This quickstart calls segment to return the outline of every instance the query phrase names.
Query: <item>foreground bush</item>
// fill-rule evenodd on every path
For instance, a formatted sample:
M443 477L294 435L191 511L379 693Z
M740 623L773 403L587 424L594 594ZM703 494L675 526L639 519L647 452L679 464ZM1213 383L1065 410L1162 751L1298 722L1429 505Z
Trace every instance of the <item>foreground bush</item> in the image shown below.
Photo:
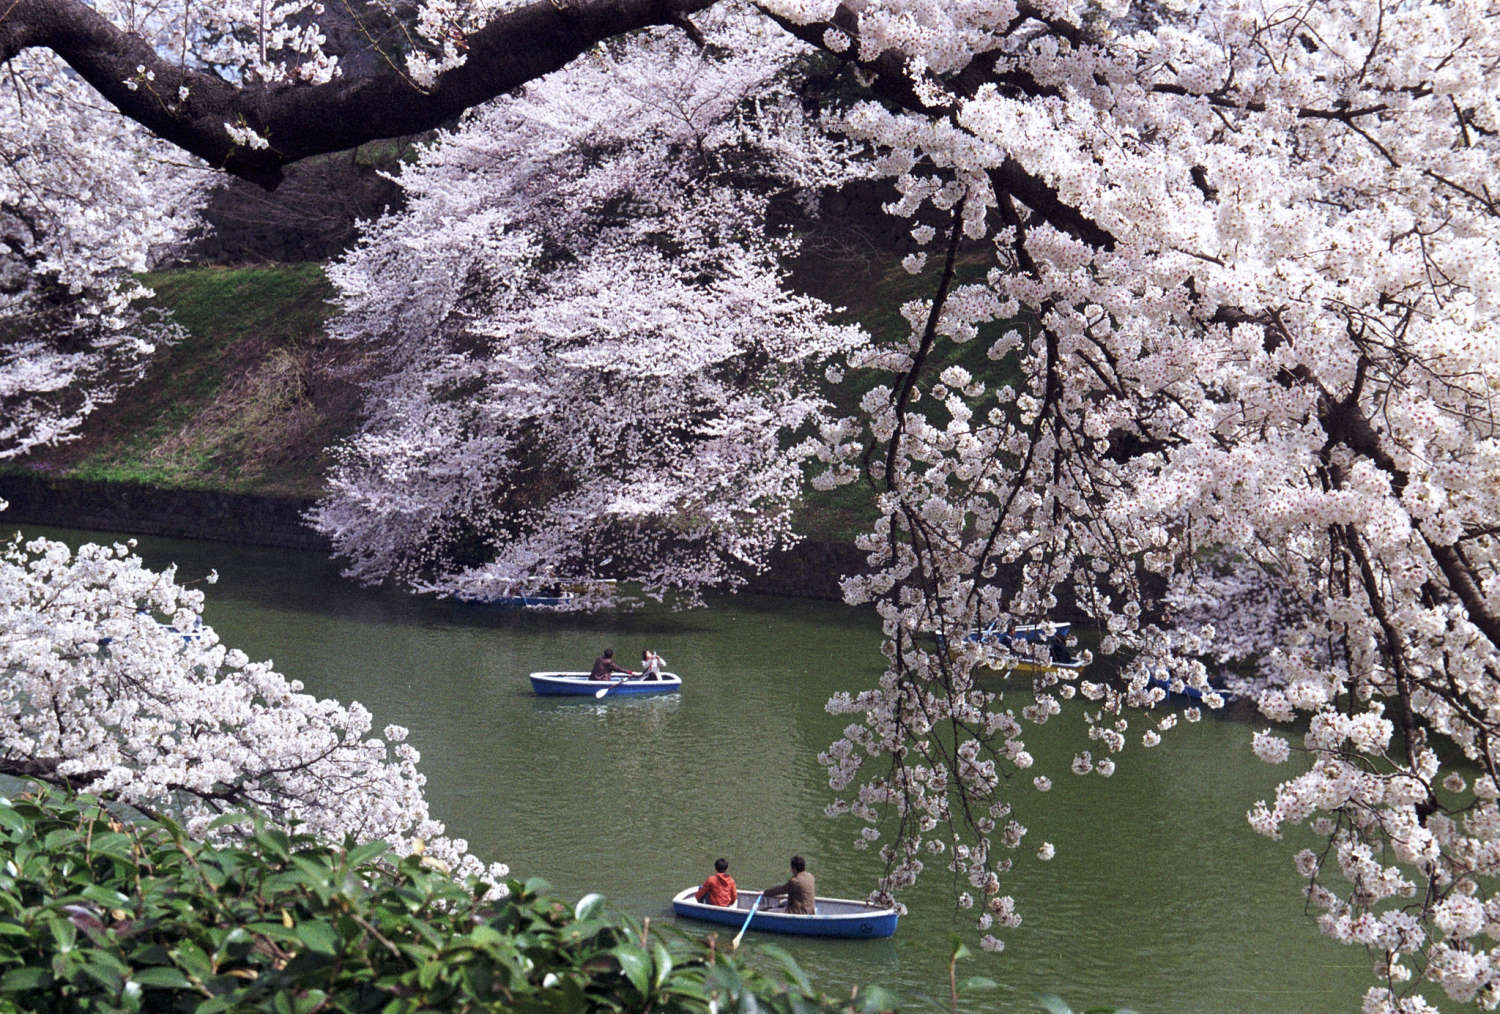
M718 951L716 937L701 942L673 932L668 943L660 929L605 913L601 897L592 894L571 907L543 895L541 881L511 882L509 898L481 905L482 887L465 888L429 856L395 856L383 842L334 849L307 835L285 833L238 814L219 823L242 822L243 837L225 848L193 840L171 821L122 823L90 796L72 797L40 785L20 799L0 802L0 1010L138 1011L264 1011L288 1014L323 1012L654 1010L874 1011L890 1005L878 989L841 1003L816 995L792 960L769 947L761 950L781 963L773 973L761 973Z

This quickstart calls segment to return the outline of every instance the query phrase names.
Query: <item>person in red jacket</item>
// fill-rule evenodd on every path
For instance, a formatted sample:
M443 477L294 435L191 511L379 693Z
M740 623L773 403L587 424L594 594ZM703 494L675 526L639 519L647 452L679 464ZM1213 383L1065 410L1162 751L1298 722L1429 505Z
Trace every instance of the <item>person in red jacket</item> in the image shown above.
M737 890L735 882L727 873L728 865L727 860L721 857L714 862L715 873L708 877L694 896L697 901L721 907L733 906L737 900Z

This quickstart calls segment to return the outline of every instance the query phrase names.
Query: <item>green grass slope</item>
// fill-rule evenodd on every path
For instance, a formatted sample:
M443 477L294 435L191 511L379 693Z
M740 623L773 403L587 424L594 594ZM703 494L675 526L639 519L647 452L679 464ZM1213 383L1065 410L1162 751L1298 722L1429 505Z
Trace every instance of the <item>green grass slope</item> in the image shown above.
M325 448L357 424L358 391L339 375L348 353L326 337L323 326L332 313L332 289L318 263L231 268L202 267L150 274L142 279L188 333L183 341L158 353L146 377L88 420L80 439L21 458L17 465L60 477L133 483L169 489L211 489L272 495L316 496L328 461Z

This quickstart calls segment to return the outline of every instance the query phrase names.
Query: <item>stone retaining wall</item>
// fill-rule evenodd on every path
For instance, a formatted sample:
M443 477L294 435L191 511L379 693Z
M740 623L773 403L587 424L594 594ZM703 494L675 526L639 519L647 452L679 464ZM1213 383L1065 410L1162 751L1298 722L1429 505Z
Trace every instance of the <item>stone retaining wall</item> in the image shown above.
M0 497L11 505L0 516L0 532L20 522L147 535L210 540L269 547L329 552L328 540L304 524L300 516L313 502L302 498L256 496L204 490L166 490L132 484L82 481L13 473L0 475Z

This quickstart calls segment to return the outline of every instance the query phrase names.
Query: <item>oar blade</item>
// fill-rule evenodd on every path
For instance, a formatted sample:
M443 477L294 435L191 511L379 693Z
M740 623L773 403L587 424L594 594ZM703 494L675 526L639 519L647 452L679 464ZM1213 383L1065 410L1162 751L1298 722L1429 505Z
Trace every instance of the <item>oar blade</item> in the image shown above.
M751 906L746 918L739 931L733 939L731 945L731 952L737 949L762 899L759 896Z
M613 681L601 690L597 691L594 695L596 699L601 699L608 693L627 680L624 676L621 678Z

